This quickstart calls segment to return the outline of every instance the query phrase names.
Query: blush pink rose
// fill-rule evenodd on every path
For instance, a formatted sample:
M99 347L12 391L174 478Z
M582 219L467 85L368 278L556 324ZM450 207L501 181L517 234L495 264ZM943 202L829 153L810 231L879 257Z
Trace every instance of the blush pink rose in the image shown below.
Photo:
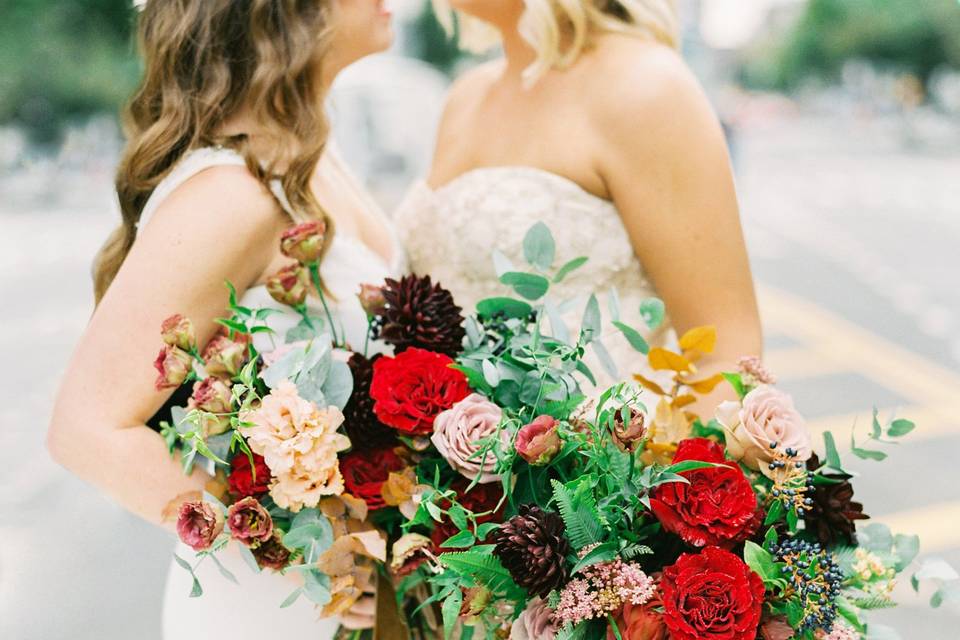
M473 393L438 415L434 421L434 431L431 440L441 454L455 470L470 479L478 476L480 484L497 481L498 477L494 472L498 461L492 451L483 456L471 457L481 449L480 441L496 433L503 413L500 408L480 394Z
M805 462L812 454L809 431L803 418L795 408L790 396L772 387L764 385L756 388L745 396L741 405L735 402L724 402L717 409L717 419L725 427L727 452L731 458L741 461L750 468L769 474L769 463L773 458L774 448L784 452L789 449L795 453L794 461Z
M541 415L528 424L521 428L517 434L514 444L517 452L524 460L533 465L542 465L547 463L559 452L561 444L558 429L559 422L550 415Z
M181 541L196 551L203 551L210 548L217 537L222 531L224 526L223 514L211 504L201 501L190 501L184 503L180 506L176 528Z

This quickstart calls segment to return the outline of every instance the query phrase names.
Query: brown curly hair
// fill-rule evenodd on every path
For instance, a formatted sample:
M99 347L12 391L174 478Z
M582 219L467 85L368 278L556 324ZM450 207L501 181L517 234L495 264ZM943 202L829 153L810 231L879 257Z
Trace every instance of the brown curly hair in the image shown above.
M111 234L94 262L94 290L98 302L118 272L135 239L141 213L152 192L186 152L199 147L222 145L236 149L245 159L248 170L269 189L270 181L279 177L290 205L300 218L323 218L328 225L327 244L332 237L332 224L310 189L310 180L325 147L330 129L323 108L322 65L330 44L330 8L328 0L153 0L146 2L139 19L138 41L145 68L141 83L124 111L124 127L127 143L115 177L123 224ZM258 148L274 149L269 157L255 157L246 135L225 137L218 133L224 123L242 109L248 109L258 126Z

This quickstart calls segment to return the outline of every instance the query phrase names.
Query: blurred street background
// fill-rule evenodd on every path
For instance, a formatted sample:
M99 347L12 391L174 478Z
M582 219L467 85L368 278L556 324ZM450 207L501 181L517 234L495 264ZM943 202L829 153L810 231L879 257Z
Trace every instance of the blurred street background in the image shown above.
M685 54L706 87L726 128L737 171L744 223L761 297L767 340L767 361L818 432L830 428L844 444L852 427L863 437L873 408L917 421L918 429L881 465L846 459L866 474L854 486L874 519L922 537L921 556L941 556L960 568L960 441L960 105L960 7L956 0L688 0L683 3ZM122 141L114 114L135 83L139 69L130 38L133 16L129 0L0 0L0 356L0 637L4 640L159 640L160 599L173 539L128 515L49 461L43 446L50 402L66 359L92 311L90 258L118 220L111 177ZM348 159L388 211L429 163L435 125L450 78L475 61L455 51L420 0L394 2L399 37L393 51L356 64L338 82L331 106L337 140ZM916 596L905 583L896 591L904 606L873 616L909 640L945 640L959 637L957 609L928 609L929 589Z

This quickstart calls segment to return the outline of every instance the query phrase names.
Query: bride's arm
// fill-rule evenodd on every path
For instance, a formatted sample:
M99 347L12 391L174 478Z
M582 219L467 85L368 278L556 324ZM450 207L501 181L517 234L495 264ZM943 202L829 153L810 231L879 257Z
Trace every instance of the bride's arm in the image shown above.
M47 441L52 457L75 474L103 490L124 507L150 521L160 524L164 510L180 495L202 490L208 477L199 470L185 477L177 460L171 457L161 436L143 424L162 406L170 393L155 391L156 372L151 365L161 345L159 327L163 319L176 312L193 319L202 345L216 332L215 318L223 315L228 300L224 280L231 280L240 291L253 284L269 264L285 220L264 188L241 167L217 167L198 174L170 195L146 227L141 229L134 247L93 316L70 361L56 400Z
M640 45L635 64L625 64L621 56L610 68L618 81L609 83L607 96L598 96L597 121L603 142L598 154L597 165L625 222L632 243L664 303L679 334L697 325L716 325L719 338L716 353L697 364L704 376L734 369L736 361L741 355L761 355L762 335L751 273L740 222L737 198L725 141L716 116L689 70L675 53L660 46ZM718 401L734 397L727 385L719 385L719 389L692 408L705 419L711 418Z

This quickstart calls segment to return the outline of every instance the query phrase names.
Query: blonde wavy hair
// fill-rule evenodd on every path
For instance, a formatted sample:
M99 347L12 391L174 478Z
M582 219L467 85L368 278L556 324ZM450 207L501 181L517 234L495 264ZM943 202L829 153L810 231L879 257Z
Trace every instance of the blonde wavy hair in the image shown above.
M127 143L115 178L122 219L120 227L111 234L94 262L94 285L96 301L100 301L134 243L142 210L157 185L187 152L200 147L221 145L233 148L244 156L248 170L267 187L278 176L290 205L300 218L324 219L328 225L327 246L332 238L332 225L311 190L310 181L328 139L329 127L324 111L320 70L330 41L329 0L154 0L143 3L138 26L139 48L144 61L144 77L125 110L124 127ZM218 133L223 124L242 109L249 109L258 127L258 148L274 149L269 157L255 157L245 134L227 138Z
M613 32L653 39L673 48L679 47L679 24L674 0L524 0L525 10L520 20L519 29L522 36L536 51L536 60L524 73L532 81L551 68L563 68L573 63L599 33ZM479 53L487 51L497 43L498 35L495 29L483 21L452 9L448 0L432 0L435 13L449 34L456 33L462 48Z

